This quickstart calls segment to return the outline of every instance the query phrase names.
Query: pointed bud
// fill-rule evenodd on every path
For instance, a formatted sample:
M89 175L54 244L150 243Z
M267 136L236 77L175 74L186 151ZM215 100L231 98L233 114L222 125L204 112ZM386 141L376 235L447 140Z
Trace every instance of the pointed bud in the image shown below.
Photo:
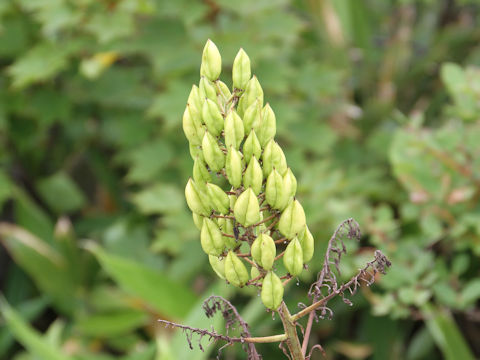
M245 133L249 133L252 129L257 130L260 128L262 112L261 104L259 99L257 98L245 111L243 116L244 126Z
M243 287L245 285L249 278L248 272L245 266L241 260L237 256L233 251L229 251L226 258L225 263L225 276L228 281L235 286L239 287Z
M225 162L225 156L220 148L216 138L212 136L209 132L206 132L203 138L202 143L202 149L205 161L208 165L212 171L217 172L221 170L224 166Z
M302 272L303 268L303 253L302 248L296 236L288 245L283 256L283 260L285 267L289 273L293 276L297 276Z
M225 143L227 147L233 146L234 148L238 150L242 141L244 137L244 128L242 120L235 111L231 111L225 119Z
M212 268L215 272L221 279L225 279L225 260L224 258L216 257L218 256L209 255L209 262Z
M264 97L263 90L256 76L253 76L248 82L245 88L245 92L243 94L240 98L239 103L237 109L241 117L248 107L252 104L258 99L262 108L263 104Z
M209 38L203 50L201 67L200 72L201 76L206 76L210 81L214 81L218 79L220 75L221 71L222 62L221 60L221 56L217 47Z
M228 87L225 83L219 80L217 80L216 83L217 84L216 88L217 92L217 96L220 100L222 104L224 104L230 99L232 95L229 88Z
M202 229L204 216L197 214L194 212L192 212L192 215L194 223L198 230L200 230Z
M243 183L246 188L250 186L256 196L259 194L261 190L263 180L262 169L257 159L253 155L243 177Z
M293 239L297 234L301 232L306 224L305 214L302 205L296 200L292 200L283 212L281 216L278 224L278 228L282 234L286 236L288 240L289 239Z
M288 168L283 178L284 186L284 187L288 193L288 198L294 197L296 193L297 187L297 181L290 168Z
M195 107L198 112L200 112L202 108L202 102L200 96L199 90L197 86L195 85L193 85L187 101L187 103Z
M202 248L206 253L210 255L219 256L224 250L225 246L221 232L215 222L208 218L204 218L204 220L201 232L201 244Z
M229 214L229 199L227 195L220 187L216 185L211 183L206 183L207 192L209 197L210 203L214 210L224 215Z
M217 97L216 90L214 84L204 77L203 76L200 80L199 87L199 94L202 104L204 100L208 98L209 99L215 102L217 101Z
M234 215L237 221L245 227L250 226L260 221L260 216L259 205L258 200L251 188L247 188L238 198L235 204L234 209Z
M243 146L243 153L246 161L249 163L252 156L254 156L258 159L260 158L262 150L258 139L254 130L252 129L245 142Z
M222 218L218 218L217 223L222 233L223 239L225 244L228 249L235 249L240 243L233 237L231 237L223 235L224 234L234 236L234 226L233 221L232 219Z
M303 262L306 263L312 259L314 252L314 239L307 225L304 229L298 236L298 239L303 251Z
M204 128L203 128L199 114L195 107L191 106L188 103L183 115L183 129L186 137L191 145L200 145L204 134Z
M245 89L247 83L250 79L251 75L250 59L244 50L240 49L237 54L234 61L232 71L233 87L239 89Z
M242 180L242 176L243 162L241 153L235 149L231 146L230 146L227 153L225 167L227 175L228 180L231 185L236 188L240 188Z
M194 181L198 184L203 184L207 182L211 181L211 176L209 172L206 167L205 163L198 157L197 157L194 162L193 171L193 177Z
M279 145L273 140L270 140L265 147L262 157L263 163L263 172L266 178L274 168L283 176L287 170L287 165L285 156Z
M204 197L199 190L194 181L190 178L186 185L185 192L186 200L188 205L192 212L196 213L201 215L208 216L210 212L210 207L208 203Z
M219 136L224 126L224 120L216 103L207 98L203 104L202 111L202 118L207 127L207 130L214 136Z
M269 271L265 277L263 281L261 294L261 298L264 305L268 308L272 310L276 310L281 305L283 298L284 291L283 284L279 277L272 271Z
M251 249L251 254L256 263L263 267L265 270L269 270L272 268L276 254L276 249L274 240L270 236L266 234L260 234L255 240L252 244Z
M275 209L282 210L286 207L289 199L288 195L288 191L284 185L284 181L281 175L274 168L267 179L265 190L266 199L267 203Z
M268 102L264 108L263 107L260 126L258 130L258 138L262 147L264 147L270 140L274 138L276 131L276 120L275 115Z

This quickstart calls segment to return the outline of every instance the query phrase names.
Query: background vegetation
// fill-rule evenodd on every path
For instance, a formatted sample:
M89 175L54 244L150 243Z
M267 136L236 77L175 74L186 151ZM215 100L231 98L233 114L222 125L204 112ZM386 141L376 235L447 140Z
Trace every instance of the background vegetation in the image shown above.
M215 277L200 249L199 234L193 224L182 193L192 167L180 119L192 84L197 81L201 52L207 38L212 38L220 49L227 74L237 49L243 46L252 60L252 65L277 116L277 137L298 180L300 197L318 248L308 273L286 290L286 302L291 308L304 301L308 285L321 265L322 251L336 225L346 218L355 217L365 234L361 244L351 244L351 255L343 264L343 275L348 278L377 246L390 258L394 266L373 289L365 288L354 299L353 309L340 302L334 304L335 319L319 321L312 338L323 345L331 359L473 359L480 356L480 265L480 54L479 1L309 0L206 0L202 1L108 0L1 0L0 5L0 229L0 358L21 360L106 359L204 359L216 357L215 345L190 351L181 333L157 325L156 320L162 318L201 327L222 329L222 319L206 319L199 304L213 292L233 300L257 337L278 333L282 325L267 313L256 294L247 290L236 292ZM258 347L266 359L280 358L283 353L273 345ZM222 353L226 359L244 358L239 345Z

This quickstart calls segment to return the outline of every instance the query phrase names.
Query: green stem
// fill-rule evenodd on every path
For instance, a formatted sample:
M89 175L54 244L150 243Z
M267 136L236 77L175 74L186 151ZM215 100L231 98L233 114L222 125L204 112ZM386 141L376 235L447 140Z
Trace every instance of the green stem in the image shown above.
M278 311L282 321L287 338L285 340L291 356L291 360L305 360L300 343L296 329L296 325L287 307L283 301Z
M244 341L250 343L269 343L285 341L287 339L287 335L285 334L278 334L280 335L275 335L263 337L259 337L243 338Z

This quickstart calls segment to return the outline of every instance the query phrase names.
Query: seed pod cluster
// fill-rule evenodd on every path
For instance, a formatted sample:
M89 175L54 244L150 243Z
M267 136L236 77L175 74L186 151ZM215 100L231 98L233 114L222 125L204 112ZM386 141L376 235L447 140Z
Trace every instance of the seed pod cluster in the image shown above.
M215 44L209 39L203 51L199 85L193 85L183 117L183 128L190 145L190 153L194 162L192 176L188 181L185 190L187 203L193 214L194 223L199 230L202 249L208 256L212 268L219 277L238 287L251 285L261 288L261 298L266 307L275 311L282 302L285 282L301 273L305 264L313 257L314 239L306 224L305 214L302 206L296 198L297 182L278 143L274 139L276 132L276 118L273 110L268 103L264 105L264 93L258 79L251 74L250 59L244 50L240 49L233 63L232 73L233 87L232 91L219 79L222 63L220 54ZM281 257L287 273L279 276L276 263Z

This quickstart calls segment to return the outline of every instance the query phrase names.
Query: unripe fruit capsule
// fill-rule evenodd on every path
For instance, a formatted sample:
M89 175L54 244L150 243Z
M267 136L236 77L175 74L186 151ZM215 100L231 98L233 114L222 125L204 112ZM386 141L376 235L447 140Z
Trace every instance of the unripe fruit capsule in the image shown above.
M201 65L200 74L207 77L211 81L217 80L220 75L222 65L221 56L217 47L209 38L203 50L202 57L202 61Z
M249 188L240 195L236 201L234 208L234 215L236 220L245 227L247 227L259 222L261 217L259 209L259 205L258 200L251 188Z
M249 275L247 270L245 266L241 260L237 256L233 251L229 251L226 258L225 263L225 276L228 281L235 286L239 287L243 287L249 279Z
M276 310L280 305L283 299L283 295L284 291L283 285L280 279L273 271L269 271L265 277L262 284L261 298L264 305L268 308L272 310Z

